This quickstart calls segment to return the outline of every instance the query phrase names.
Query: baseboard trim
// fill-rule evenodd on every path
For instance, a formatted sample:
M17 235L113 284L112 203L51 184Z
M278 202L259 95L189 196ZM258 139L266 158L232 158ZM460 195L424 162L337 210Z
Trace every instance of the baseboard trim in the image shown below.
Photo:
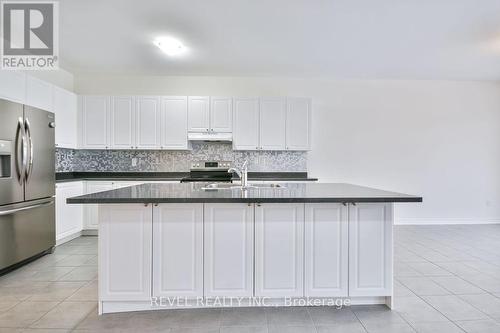
M98 230L96 229L84 229L86 230L82 230L82 235L85 236L97 236L98 234Z
M500 219L485 219L463 218L399 218L395 220L395 225L467 225L490 224L500 224Z
M68 235L56 240L56 246L58 246L70 241L81 236L82 235L82 231L78 231L78 232Z

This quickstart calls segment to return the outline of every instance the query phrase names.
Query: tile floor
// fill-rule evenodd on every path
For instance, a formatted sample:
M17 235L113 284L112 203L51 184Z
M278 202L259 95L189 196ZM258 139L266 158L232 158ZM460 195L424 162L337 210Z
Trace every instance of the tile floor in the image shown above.
M340 310L325 308L266 308L179 310L127 313L97 316L97 255L97 237L82 237L58 247L55 252L0 278L0 332L148 332L192 333L211 332L233 333L288 332L340 332L344 333L361 332L437 332L441 333L456 332L500 332L500 225L482 225L478 226L398 226L395 232L395 276L396 310L390 311L384 306L354 306Z

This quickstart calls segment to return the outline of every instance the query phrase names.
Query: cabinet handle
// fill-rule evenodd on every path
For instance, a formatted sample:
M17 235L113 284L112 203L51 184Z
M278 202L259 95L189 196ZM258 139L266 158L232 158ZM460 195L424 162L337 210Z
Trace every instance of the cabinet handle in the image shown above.
M148 205L150 204L146 203L145 202L144 207L148 207Z
M251 207L251 203L248 203L248 207Z
M257 206L260 207L261 207L261 203L257 203Z
M256 150L260 149L258 148L260 147L256 147Z
M133 147L135 146L131 146L131 149L135 148Z

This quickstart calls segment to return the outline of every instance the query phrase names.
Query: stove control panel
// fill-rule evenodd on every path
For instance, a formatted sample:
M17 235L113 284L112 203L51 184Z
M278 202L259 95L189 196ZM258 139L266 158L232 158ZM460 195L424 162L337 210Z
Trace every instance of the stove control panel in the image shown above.
M232 162L228 161L195 161L191 163L191 171L200 171L204 170L208 171L212 171L221 170L219 171L227 170L232 167Z

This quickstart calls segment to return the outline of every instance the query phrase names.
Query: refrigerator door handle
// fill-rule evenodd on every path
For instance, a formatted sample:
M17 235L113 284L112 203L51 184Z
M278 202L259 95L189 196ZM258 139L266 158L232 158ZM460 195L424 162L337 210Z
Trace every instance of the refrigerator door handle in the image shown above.
M33 154L34 150L33 147L33 143L31 133L30 123L27 117L25 120L25 131L27 139L27 145L29 148L29 160L27 161L25 175L26 182L28 182L32 172L33 168Z
M51 200L38 204L17 208L4 210L0 209L0 216L3 216L13 214L18 212L36 208L47 206L54 204L54 200L53 199L49 199Z
M25 177L26 165L26 158L27 152L26 141L25 134L26 136L24 122L22 117L18 117L18 126L16 142L16 169L18 176L19 185L23 185ZM18 146L21 145L21 147Z

